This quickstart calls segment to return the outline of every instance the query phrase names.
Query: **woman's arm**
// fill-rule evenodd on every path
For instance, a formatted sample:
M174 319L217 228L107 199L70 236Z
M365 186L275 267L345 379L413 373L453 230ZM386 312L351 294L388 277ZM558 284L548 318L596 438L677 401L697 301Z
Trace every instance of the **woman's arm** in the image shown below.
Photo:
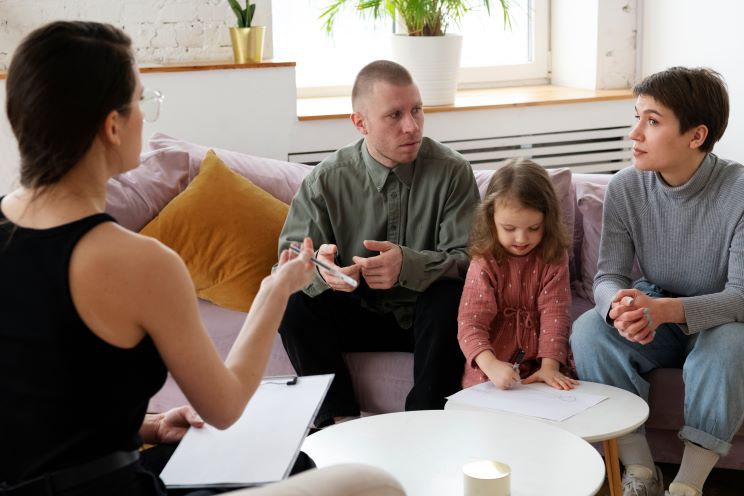
M295 258L286 251L282 253L278 270L264 279L239 335L224 364L214 347L199 316L194 285L183 262L177 254L157 241L134 234L116 225L106 224L91 231L76 246L70 266L71 291L77 309L86 324L105 341L120 347L134 347L147 333L151 337L167 367L197 412L209 423L219 428L226 428L238 418L260 382L280 322L289 296L310 282L314 271L308 259L313 247L308 239L303 246L303 259Z

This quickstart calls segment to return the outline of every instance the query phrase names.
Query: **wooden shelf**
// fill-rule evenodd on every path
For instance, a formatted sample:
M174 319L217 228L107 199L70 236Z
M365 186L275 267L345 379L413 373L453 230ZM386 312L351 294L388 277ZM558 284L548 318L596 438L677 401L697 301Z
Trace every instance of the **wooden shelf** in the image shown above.
M258 69L284 67L295 67L296 62L280 62L266 61L255 63L238 64L230 62L216 62L197 62L186 64L178 64L151 65L139 68L141 73L172 72L186 72L216 70L245 69Z
M247 69L258 69L284 67L296 67L296 62L286 62L264 61L256 63L237 64L227 61L209 61L207 62L197 62L173 64L151 65L143 66L139 68L140 73L186 72L216 70ZM0 80L6 79L6 72L0 70Z

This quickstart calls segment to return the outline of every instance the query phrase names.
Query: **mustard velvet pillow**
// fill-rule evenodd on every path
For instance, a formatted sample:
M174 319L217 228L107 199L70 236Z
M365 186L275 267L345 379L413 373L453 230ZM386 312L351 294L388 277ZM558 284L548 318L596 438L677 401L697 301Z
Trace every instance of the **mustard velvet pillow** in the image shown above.
M277 259L278 238L288 211L288 206L227 167L213 150L209 150L202 163L199 173L184 191L167 204L153 220L142 229L141 234L156 238L179 254L188 267L199 297L221 306L235 310L248 311L264 277L268 275Z

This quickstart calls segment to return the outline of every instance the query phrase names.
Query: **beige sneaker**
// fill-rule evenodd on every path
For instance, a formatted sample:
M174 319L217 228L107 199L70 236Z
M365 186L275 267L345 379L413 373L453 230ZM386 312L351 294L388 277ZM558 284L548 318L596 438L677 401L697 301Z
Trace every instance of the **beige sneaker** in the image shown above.
M649 474L648 468L643 466L631 465L626 468L622 478L622 496L665 496L662 472L659 467L655 465L655 476Z
M686 483L680 482L672 482L669 486L669 490L667 491L665 496L702 496L702 493L697 489L690 485Z

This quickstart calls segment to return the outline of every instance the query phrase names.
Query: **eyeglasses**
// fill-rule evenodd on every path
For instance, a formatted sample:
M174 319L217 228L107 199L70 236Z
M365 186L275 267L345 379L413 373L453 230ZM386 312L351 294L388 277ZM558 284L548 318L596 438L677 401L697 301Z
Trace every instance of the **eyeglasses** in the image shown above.
M164 101L164 95L159 91L154 89L144 88L139 101L140 108L144 120L151 123L156 121L159 116L161 103Z

